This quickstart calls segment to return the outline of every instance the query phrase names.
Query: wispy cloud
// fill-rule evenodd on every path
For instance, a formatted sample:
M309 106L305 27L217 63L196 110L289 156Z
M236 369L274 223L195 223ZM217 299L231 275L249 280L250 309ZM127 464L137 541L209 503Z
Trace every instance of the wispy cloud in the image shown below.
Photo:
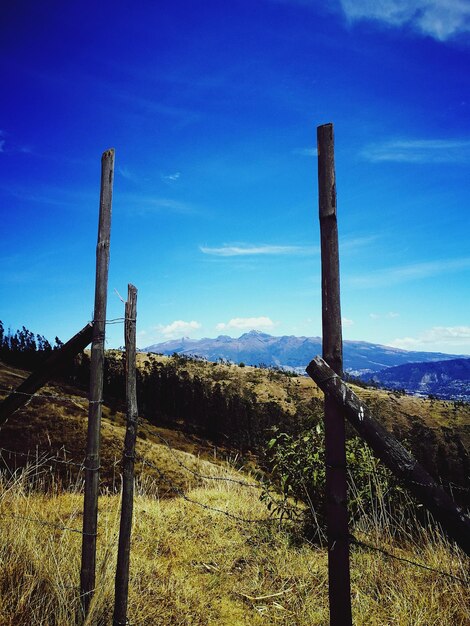
M396 318L400 316L400 314L396 312L391 311L387 313L382 315L381 314L373 313L373 312L369 314L369 318L376 320L382 318L388 319L392 319Z
M373 162L382 162L387 161L413 163L455 163L459 162L466 163L470 162L470 139L394 139L379 143L371 144L365 147L361 152L361 156L367 160Z
M134 183L138 182L137 176L127 167L125 166L121 166L117 168L118 173L125 179Z
M126 207L129 213L143 215L162 212L190 215L200 213L200 211L192 205L186 202L163 197L151 196L144 196L137 194L120 194L119 199Z
M293 154L302 156L313 157L317 156L318 152L317 153L317 148L313 147L308 147L306 148L300 148L293 150Z
M348 236L344 237L340 237L339 245L340 245L341 252L350 251L360 248L364 247L377 240L379 237L379 235L372 235L358 237Z
M181 337L179 336L187 335L192 332L201 328L201 324L196 321L190 321L176 320L171 323L165 326L159 326L158 329L161 334L166 338Z
M175 182L181 177L181 173L179 172L175 172L175 173L164 175L162 173L161 178L164 182Z
M216 329L220 331L225 330L230 330L234 329L241 330L266 330L271 329L276 325L269 317L263 316L257 317L242 318L240 317L231 319L229 322L225 323L221 322L216 325Z
M315 247L300 246L270 245L264 244L257 245L245 244L234 245L224 244L220 247L214 247L200 246L200 251L205 254L214 256L223 257L251 256L260 255L312 255L318 251Z
M11 153L30 154L33 152L31 147L29 146L15 145L15 142L12 143L10 136L8 136L8 145L7 142L7 134L4 130L0 129L0 153Z
M345 317L343 317L342 320L342 324L344 328L348 328L352 326L354 323L354 321Z
M372 271L365 275L348 277L346 280L349 285L358 288L374 288L426 278L449 272L455 272L470 268L470 257L453 259L444 259L436 261L418 263Z
M224 244L218 247L202 246L198 247L203 254L219 257L244 257L265 255L276 256L311 256L319 254L320 250L318 246L283 245L238 243L228 244ZM367 245L378 238L377 234L372 236L356 237L343 237L340 241L340 247L342 252L350 251Z
M422 34L430 36L440 41L444 41L456 36L470 32L470 3L466 0L340 0L342 8L347 18L352 21L365 20L372 20L384 23L393 27L407 26Z
M427 350L452 351L456 351L460 353L468 353L470 350L470 326L459 326L449 327L437 326L423 332L416 337L407 337L395 339L390 345L398 348L410 350L422 349Z

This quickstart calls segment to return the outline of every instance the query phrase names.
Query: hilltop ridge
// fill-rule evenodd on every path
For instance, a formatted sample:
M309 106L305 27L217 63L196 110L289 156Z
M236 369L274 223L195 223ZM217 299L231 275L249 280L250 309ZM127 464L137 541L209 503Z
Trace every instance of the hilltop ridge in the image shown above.
M227 335L220 335L215 338L192 339L185 337L147 346L141 351L159 353L165 355L177 354L198 356L213 361L223 359L235 363L243 362L247 365L257 365L262 364L290 369L303 373L310 360L322 351L322 337L314 337L287 335L277 337L257 330L251 330L234 339ZM419 362L442 361L464 357L466 355L454 355L435 352L412 351L361 341L344 340L343 344L345 372L355 375L361 375L408 363Z

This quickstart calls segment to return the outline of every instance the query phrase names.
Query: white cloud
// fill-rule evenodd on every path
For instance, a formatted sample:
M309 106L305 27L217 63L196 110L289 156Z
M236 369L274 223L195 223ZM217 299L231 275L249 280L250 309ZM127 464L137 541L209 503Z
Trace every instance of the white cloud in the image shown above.
M379 238L379 235L367 235L369 236L355 237L340 237L339 245L341 252L349 251L353 251L359 248L365 247Z
M371 272L361 276L354 276L347 278L347 283L352 286L358 288L372 288L386 286L435 276L443 273L459 271L470 267L470 257L466 257L455 259L444 259L436 261L411 264L411 265L388 268Z
M253 329L258 330L264 330L271 329L276 325L269 317L261 316L262 317L240 318L240 317L231 319L228 323L217 323L216 328L218 331L236 329L241 330L249 330Z
M423 332L416 337L410 337L398 338L390 343L391 346L408 350L435 350L445 352L470 353L470 326L461 326L449 327L437 326Z
M200 251L205 254L214 256L225 257L243 256L264 255L310 255L316 253L317 249L313 247L301 246L269 245L264 244L256 245L247 244L233 245L224 244L220 247L216 247L200 246Z
M144 196L134 193L121 193L118 198L126 208L129 214L148 215L154 213L171 213L192 215L198 213L198 209L187 203L169 198L150 196Z
M466 0L340 0L344 12L347 18L352 21L363 20L373 20L382 22L395 27L408 26L424 35L428 35L440 41L444 41L451 38L470 31L470 3Z
M159 332L167 338L177 337L187 335L192 331L197 330L201 328L201 324L196 321L191 321L187 322L182 320L176 320L166 326L159 326L158 328Z
M371 162L392 162L415 163L466 163L470 162L470 139L394 139L368 145L362 150L361 155L363 158Z
M165 175L161 175L162 180L168 182L174 182L178 180L180 178L181 174L180 172L174 172L176 173Z
M117 168L119 173L123 178L132 182L137 182L137 179L135 175L125 166L121 166Z
M317 148L313 147L310 147L306 148L302 148L296 149L292 152L296 155L304 156L313 157L317 156L318 152L317 153Z
M375 320L380 318L383 317L390 319L397 318L401 314L394 312L391 311L382 316L382 315L374 313L370 313L369 316L370 318Z
M351 327L354 323L354 321L345 317L342 318L342 323L343 327L347 328Z

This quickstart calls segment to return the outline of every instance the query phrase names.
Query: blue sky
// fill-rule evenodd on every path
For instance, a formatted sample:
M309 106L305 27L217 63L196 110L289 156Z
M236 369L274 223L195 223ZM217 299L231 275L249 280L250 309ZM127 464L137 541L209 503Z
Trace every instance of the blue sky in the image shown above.
M333 121L335 129L344 337L415 349L470 354L470 173L470 3L466 0L338 0L328 3L312 0L241 0L149 2L18 2L0 8L0 67L3 85L0 103L0 204L2 215L0 262L0 319L14 329L23 325L50 338L68 339L92 317L101 153L110 146L116 149L108 318L122 317L122 304L115 290L125 297L129 281L138 287L138 330L140 347L178 336L238 335L253 327L274 334L320 335L321 331L320 270L317 190L316 125ZM110 325L106 334L109 347L123 344L121 325Z

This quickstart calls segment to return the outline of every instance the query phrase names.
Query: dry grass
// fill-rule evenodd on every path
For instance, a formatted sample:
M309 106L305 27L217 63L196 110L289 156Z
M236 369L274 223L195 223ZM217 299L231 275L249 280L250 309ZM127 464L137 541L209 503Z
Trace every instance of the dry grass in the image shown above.
M257 491L234 484L200 479L181 465L205 475L246 478L221 462L228 450L217 451L206 441L144 423L138 442L138 454L158 466L174 487L149 467L138 476L132 546L129 616L134 626L284 625L311 626L328 624L327 557L324 548L296 541L291 529L273 524L246 524L185 500L179 493L196 502L247 518L268 518ZM49 472L59 467L49 463L20 472L4 473L0 481L0 626L67 626L76 622L82 535L37 522L42 521L80 530L82 525L81 477L70 474L51 481ZM459 576L465 583L391 559L379 553L353 546L351 564L354 624L358 625L405 626L463 626L470 623L468 560L429 528L417 539L394 539L395 521L382 515L380 520L362 520L356 537L400 556ZM50 384L41 393L68 394L69 403L34 400L1 429L1 446L17 450L48 450L55 454L64 447L72 458L82 459L85 441L86 399L80 393ZM103 483L99 522L97 588L87 626L111 624L120 499L108 487L119 486L119 470L114 461L121 457L124 428L123 416L104 407L102 447ZM250 387L264 400L275 400L288 406L321 396L310 379L278 379L259 369L188 363L187 368L206 368L228 384ZM425 418L427 409L436 424L448 417L460 422L468 418L445 403L430 403L386 393L359 389L359 393L385 411L385 418L406 425L409 414ZM20 369L0 368L0 383L16 386L25 375ZM162 435L173 446L171 452L161 439Z
M270 524L239 522L211 510L200 507L181 498L159 499L149 495L141 485L136 499L133 531L129 615L132 624L154 626L167 625L324 625L328 623L327 562L325 550L306 543L296 544L289 529ZM73 623L78 609L78 589L81 535L29 520L41 520L70 528L81 529L82 496L78 493L44 494L31 490L25 473L3 481L0 487L0 626L67 626ZM431 626L463 626L470 623L470 608L466 585L455 580L390 559L375 552L353 547L351 564L354 624L358 625ZM119 496L106 494L100 500L97 588L87 626L111 624L119 513ZM357 532L358 537L403 557L449 572L469 581L463 556L453 549L438 535L428 530L417 540L397 543L387 531L379 530L369 519L368 534ZM206 481L204 485L188 490L187 497L206 506L215 507L246 518L267 518L267 512L254 490L231 483ZM220 471L215 465L212 469L215 476Z

